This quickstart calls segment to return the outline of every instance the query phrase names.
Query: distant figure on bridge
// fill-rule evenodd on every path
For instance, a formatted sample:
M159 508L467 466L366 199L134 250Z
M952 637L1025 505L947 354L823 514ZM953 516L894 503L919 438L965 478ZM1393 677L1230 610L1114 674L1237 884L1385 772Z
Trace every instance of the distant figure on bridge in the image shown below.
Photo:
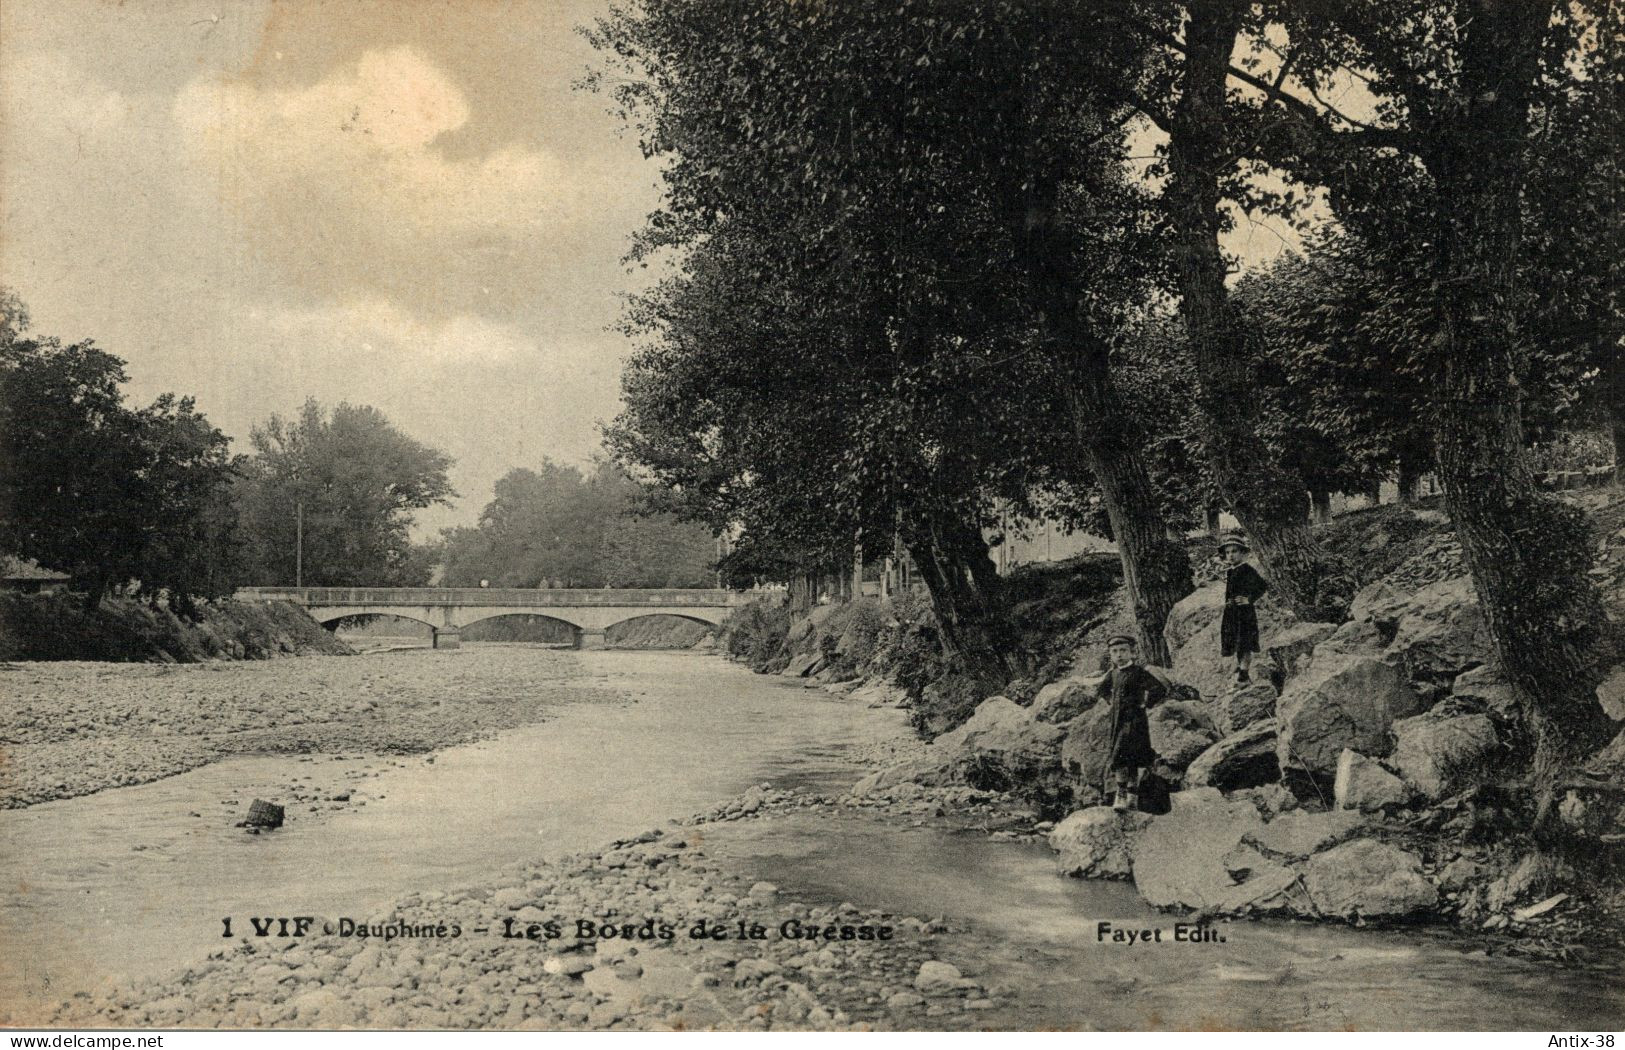
M489 583L488 579L481 579L479 585L482 589L489 587Z

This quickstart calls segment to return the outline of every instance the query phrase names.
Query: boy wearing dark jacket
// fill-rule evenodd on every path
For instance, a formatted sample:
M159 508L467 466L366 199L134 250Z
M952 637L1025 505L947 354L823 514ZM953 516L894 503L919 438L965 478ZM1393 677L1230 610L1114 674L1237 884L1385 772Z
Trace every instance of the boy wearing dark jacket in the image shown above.
M1225 586L1225 600L1221 623L1221 657L1234 656L1236 661L1235 680L1243 685L1251 680L1249 671L1252 654L1260 649L1259 629L1255 605L1268 589L1266 581L1245 559L1249 551L1246 539L1240 533L1230 533L1222 540L1220 549L1228 564Z
M1108 638L1107 647L1111 669L1099 688L1098 697L1110 704L1108 782L1102 789L1113 792L1113 807L1120 810L1137 808L1139 782L1145 771L1153 765L1156 757L1151 745L1147 711L1165 698L1166 689L1160 680L1135 662L1136 639L1125 633Z

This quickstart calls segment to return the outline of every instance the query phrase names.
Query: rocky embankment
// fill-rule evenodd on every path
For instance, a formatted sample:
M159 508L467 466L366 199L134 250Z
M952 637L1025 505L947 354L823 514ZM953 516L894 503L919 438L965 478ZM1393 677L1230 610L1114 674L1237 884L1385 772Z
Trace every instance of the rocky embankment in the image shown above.
M1525 832L1532 816L1521 775L1530 751L1529 735L1506 683L1495 674L1483 617L1453 537L1441 529L1420 539L1412 553L1359 591L1344 623L1304 622L1266 601L1260 609L1264 651L1249 685L1237 687L1219 653L1220 583L1203 587L1179 604L1166 627L1174 666L1163 672L1170 698L1152 710L1150 728L1160 774L1174 789L1166 814L1121 813L1101 805L1108 720L1093 652L1078 652L1073 671L1035 691L1021 685L979 704L969 719L922 750L872 773L854 790L884 803L928 787L963 785L1018 794L1058 821L1049 839L1068 876L1132 880L1143 899L1156 907L1204 915L1276 915L1345 922L1440 922L1507 935L1518 950L1550 955L1595 954L1614 939L1595 932L1625 926L1621 846L1625 827L1625 734L1594 757L1561 802L1560 815L1580 847L1572 857L1536 850ZM1615 613L1625 604L1625 529L1604 515L1595 573ZM1615 720L1625 717L1625 666L1605 680L1598 698ZM830 662L808 653L784 672L816 675Z
M0 767L0 808L12 808L155 780L235 755L388 754L424 753L544 719L554 705L592 695L580 685L564 685L573 671L569 664L528 659L525 650L494 648L446 653L425 652L381 657L311 658L270 663L124 664L58 662L0 664L0 690L8 699L0 709L0 736L7 760ZM420 673L407 677L379 660L417 660Z

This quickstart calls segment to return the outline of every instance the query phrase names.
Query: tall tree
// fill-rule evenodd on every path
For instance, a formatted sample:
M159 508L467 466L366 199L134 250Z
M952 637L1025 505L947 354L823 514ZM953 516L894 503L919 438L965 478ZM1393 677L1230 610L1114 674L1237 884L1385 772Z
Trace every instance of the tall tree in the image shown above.
M1300 613L1324 615L1347 600L1309 528L1307 492L1296 473L1271 455L1265 437L1254 354L1226 282L1229 268L1220 240L1232 221L1228 205L1245 206L1261 203L1252 163L1258 159L1255 130L1240 122L1228 85L1233 54L1264 29L1263 13L1251 0L1151 1L1101 7L1091 12L1097 22L1096 47L1147 56L1136 76L1125 76L1111 64L1103 64L1102 90L1135 107L1166 140L1162 158L1149 170L1163 185L1160 201L1173 255L1173 286L1195 368L1198 421L1213 480L1225 504L1247 530L1273 593Z
M1331 189L1330 199L1343 225L1387 251L1408 243L1422 248L1432 334L1427 355L1430 408L1438 428L1438 465L1446 499L1499 659L1535 730L1541 828L1567 766L1609 731L1594 690L1613 647L1594 582L1583 514L1539 492L1525 447L1525 388L1531 374L1528 329L1538 286L1528 238L1529 197L1539 121L1584 82L1617 83L1617 6L1540 0L1342 0L1290 11L1288 25L1305 58L1273 82L1241 70L1231 73L1263 96L1283 163ZM1341 112L1324 102L1322 89L1359 76L1375 101L1363 117ZM1594 179L1542 185L1581 204L1610 188ZM1606 137L1610 129L1593 121L1583 134ZM1588 147L1593 156L1614 147L1606 143Z
M329 411L311 398L295 420L275 415L251 432L254 455L246 460L239 500L242 527L249 547L255 582L268 585L294 584L301 553L303 583L320 586L409 586L427 583L424 561L413 556L410 534L412 511L448 501L455 494L448 480L450 457L401 433L375 408L341 403Z
M1052 33L1050 6L993 2L965 6L840 4L820 8L650 2L600 26L601 47L631 57L637 79L620 96L646 118L646 149L671 155L668 208L650 227L653 242L686 246L717 233L718 221L762 231L748 250L744 232L731 249L782 280L781 299L807 304L827 328L795 337L826 364L813 387L855 394L867 421L830 426L830 438L855 444L829 482L847 495L837 533L890 536L899 527L932 591L948 642L996 675L1006 672L997 582L981 536L996 491L1041 480L1036 454L1010 441L1023 426L1050 450L1059 442L1078 449L1103 477L1149 652L1161 655L1161 626L1169 607L1191 587L1183 552L1169 542L1140 463L1132 420L1121 411L1107 369L1114 304L1135 286L1147 264L1135 225L1144 211L1120 203L1133 193L1108 145L1121 137L1121 118L1106 104L1068 87L1082 55L1074 39ZM903 424L970 401L944 433ZM1036 417L1055 410L1072 437L1006 416L1013 411ZM712 303L746 302L754 293L745 288L711 296ZM855 356L844 373L834 348ZM786 409L805 422L805 406Z
M125 407L120 386L127 380L123 362L88 341L65 346L55 340L18 337L26 315L12 299L0 348L0 455L7 469L0 476L0 547L72 574L94 607L110 587L136 581L154 602L162 598L189 612L194 597L214 598L232 590L235 541L227 495L234 471L227 454L228 439L197 412L191 399L166 394L144 410Z

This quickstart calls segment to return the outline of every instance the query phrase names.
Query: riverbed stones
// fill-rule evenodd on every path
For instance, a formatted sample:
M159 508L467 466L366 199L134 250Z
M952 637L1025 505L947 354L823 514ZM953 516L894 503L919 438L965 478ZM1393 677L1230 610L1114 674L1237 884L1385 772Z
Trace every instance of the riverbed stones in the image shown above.
M929 960L922 963L914 980L914 987L924 996L934 996L957 993L962 987L963 974L957 967L951 964L934 960Z
M1488 776L1498 742L1493 723L1484 714L1457 714L1436 710L1394 723L1396 744L1389 760L1400 774L1427 799L1436 800L1479 782Z
M1414 792L1400 777L1375 760L1352 750L1344 750L1339 757L1334 780L1334 803L1337 808L1372 813L1404 806L1414 797Z
M1049 836L1049 845L1059 854L1058 865L1061 874L1080 878L1125 879L1131 876L1135 838L1153 819L1150 815L1132 811L1121 811L1102 806L1080 810L1069 815L1052 830Z
M1394 720L1415 714L1419 703L1406 680L1394 667L1374 657L1360 654L1327 653L1318 648L1310 668L1286 686L1277 704L1278 724L1277 757L1282 769L1293 768L1324 776L1334 775L1340 753L1347 748L1371 755L1386 755L1389 748L1389 732Z
M1212 744L1191 762L1185 773L1185 783L1188 788L1209 787L1230 791L1272 783L1279 779L1279 767L1277 757L1277 723L1272 717L1257 722Z
M1376 839L1361 838L1343 844L1311 857L1305 868L1304 881L1312 904L1321 915L1349 919L1396 918L1413 916L1433 909L1439 900L1437 890L1422 873L1419 859L1412 853Z

